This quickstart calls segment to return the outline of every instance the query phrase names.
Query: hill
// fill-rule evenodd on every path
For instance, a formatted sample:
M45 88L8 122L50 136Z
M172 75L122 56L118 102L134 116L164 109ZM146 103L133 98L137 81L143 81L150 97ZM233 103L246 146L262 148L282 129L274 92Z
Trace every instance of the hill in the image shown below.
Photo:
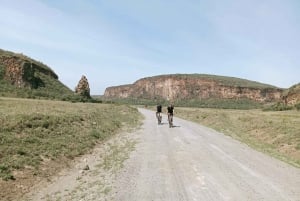
M294 85L288 89L283 92L283 97L287 105L293 105L300 104L300 83L299 83L295 85Z
M0 96L12 97L33 98L41 98L39 97L50 99L71 99L75 97L73 91L71 90L58 80L58 75L50 68L46 65L29 57L24 55L2 50L0 48Z
M165 75L143 78L132 84L112 87L109 87L105 90L104 97L109 99L120 100L132 100L130 101L144 100L149 103L162 102L173 102L178 105L187 106L214 107L229 108L241 108L250 106L250 108L257 107L262 103L278 101L281 100L281 94L283 89L270 85L243 79L231 77L201 74L172 74L170 75Z

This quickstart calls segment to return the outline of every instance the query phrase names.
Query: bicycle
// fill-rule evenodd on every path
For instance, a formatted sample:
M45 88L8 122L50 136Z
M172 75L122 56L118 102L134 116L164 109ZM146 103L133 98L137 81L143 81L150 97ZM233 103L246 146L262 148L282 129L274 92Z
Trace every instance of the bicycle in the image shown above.
M172 104L168 106L167 108L168 114L167 112L168 115L168 119L170 129L172 126L173 128L173 116L174 108L173 104Z

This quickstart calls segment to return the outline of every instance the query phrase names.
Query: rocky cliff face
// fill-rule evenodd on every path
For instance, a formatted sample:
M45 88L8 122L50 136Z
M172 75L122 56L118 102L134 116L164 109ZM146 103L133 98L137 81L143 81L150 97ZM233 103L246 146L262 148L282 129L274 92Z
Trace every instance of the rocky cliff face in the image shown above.
M272 86L241 79L217 76L203 75L168 75L164 76L159 76L141 79L130 85L111 87L107 88L104 95L105 97L114 98L136 98L159 99L163 99L171 101L173 100L194 99L209 99L213 98L220 99L249 99L260 102L265 102L279 100L281 99L282 90Z
M56 73L50 68L46 65L29 57L25 55L4 50L0 49L0 96L14 97L31 98L40 98L51 99L68 100L77 98L72 90L59 81Z
M287 90L283 93L282 98L285 104L288 105L294 105L300 103L300 83L298 84L297 84L293 86Z
M4 76L3 78L12 84L20 88L23 87L29 87L34 88L38 87L39 81L40 81L35 75L36 72L42 73L51 77L58 80L58 76L51 70L41 66L36 62L31 61L28 59L24 59L20 57L12 55L0 55L0 65L3 66L4 70Z
M75 89L75 93L79 94L80 95L85 97L90 98L90 90L88 81L86 77L84 76L83 75L79 82L76 88Z

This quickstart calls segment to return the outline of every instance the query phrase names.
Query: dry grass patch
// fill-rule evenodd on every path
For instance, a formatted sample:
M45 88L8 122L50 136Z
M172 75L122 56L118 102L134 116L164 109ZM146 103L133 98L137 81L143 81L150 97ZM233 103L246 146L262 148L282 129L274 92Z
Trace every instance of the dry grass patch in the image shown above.
M295 166L300 167L300 113L296 111L287 111L265 112L258 110L232 110L210 109L179 108L178 108L176 108L176 116L199 123L206 126L213 128L221 132L245 143L263 152L270 154Z
M2 189L0 193L0 200L10 198L5 194L14 191L21 193L19 187L26 191L26 187L38 177L50 176L60 168L64 167L71 160L76 157L86 153L90 150L98 143L106 139L122 129L131 129L139 124L140 115L136 109L128 106L118 105L82 103L72 103L56 101L50 101L0 98L0 179L0 188Z

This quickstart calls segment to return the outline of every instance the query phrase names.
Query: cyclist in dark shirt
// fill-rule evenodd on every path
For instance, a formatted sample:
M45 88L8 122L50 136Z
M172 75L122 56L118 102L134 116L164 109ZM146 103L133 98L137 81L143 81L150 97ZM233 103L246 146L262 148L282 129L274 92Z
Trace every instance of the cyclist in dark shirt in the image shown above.
M161 124L162 118L161 114L162 110L162 107L159 103L159 105L157 105L157 109L156 116L158 120L158 124Z
M169 126L170 128L173 127L173 121L174 107L172 103L171 105L167 107L168 115Z

